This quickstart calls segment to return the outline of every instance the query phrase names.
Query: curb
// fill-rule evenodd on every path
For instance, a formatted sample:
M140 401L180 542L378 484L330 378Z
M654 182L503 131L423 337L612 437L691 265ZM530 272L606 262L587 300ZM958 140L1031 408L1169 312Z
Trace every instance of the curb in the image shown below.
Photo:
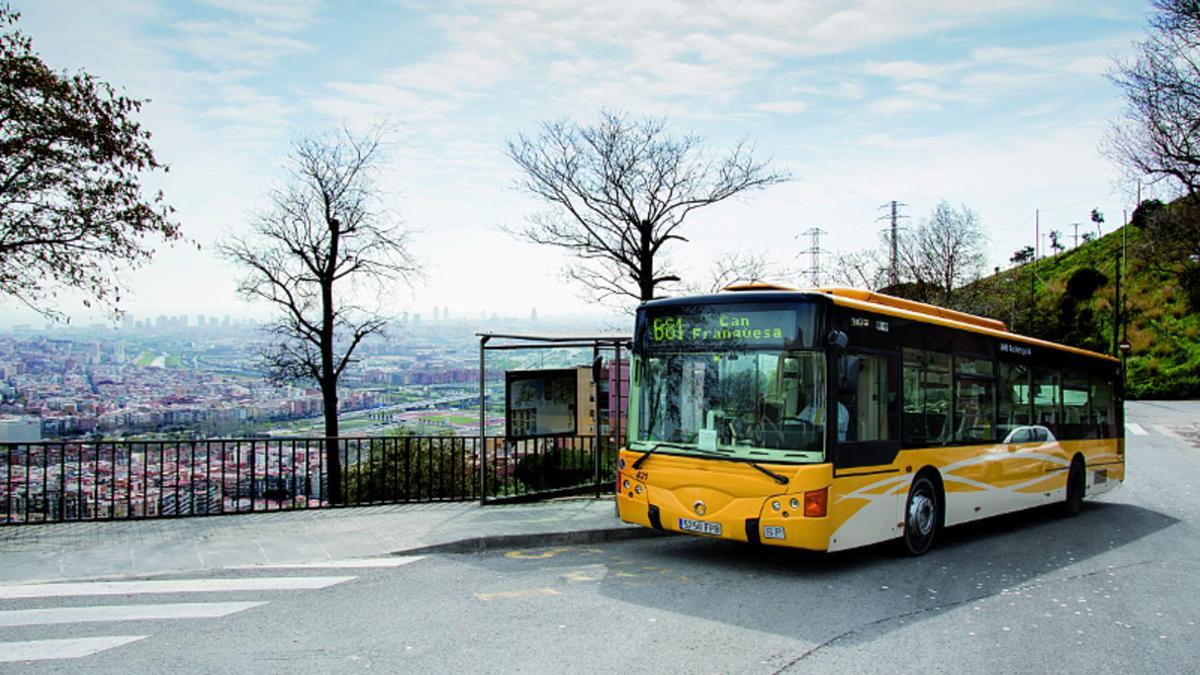
M469 538L450 542L394 551L390 555L400 556L442 553L477 553L490 550L588 544L664 536L671 533L636 526L572 531L483 536Z

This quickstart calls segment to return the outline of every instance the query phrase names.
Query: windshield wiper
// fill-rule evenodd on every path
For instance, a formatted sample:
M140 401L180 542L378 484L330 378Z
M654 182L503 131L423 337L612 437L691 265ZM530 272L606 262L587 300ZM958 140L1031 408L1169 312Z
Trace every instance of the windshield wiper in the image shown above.
M660 447L665 447L700 452L706 455L718 457L731 461L740 461L719 452L703 449L696 446L691 446L667 442L654 442L653 446L632 463L632 469L639 469L643 462ZM743 460L749 465L771 478L780 485L787 485L791 481L787 477L766 468L751 460Z
M650 449L646 451L636 460L631 465L633 469L639 469L647 458L661 447L666 447L685 450L695 450L695 447L675 443L654 441Z
M777 483L781 485L787 485L790 481L787 477L773 471L769 470L753 461L747 459L747 463L757 470L770 477Z

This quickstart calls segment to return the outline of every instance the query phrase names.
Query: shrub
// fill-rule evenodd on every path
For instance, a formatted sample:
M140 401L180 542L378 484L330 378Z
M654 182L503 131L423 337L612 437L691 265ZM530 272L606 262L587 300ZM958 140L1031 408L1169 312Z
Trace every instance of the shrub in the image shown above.
M1108 277L1092 267L1083 267L1076 270L1069 278L1066 287L1067 294L1081 302L1091 299L1097 290L1108 283Z
M468 439L453 437L415 437L407 436L372 439L362 458L351 456L355 463L348 462L344 474L347 503L414 501L435 501L473 498L478 495L478 477L475 468L474 446L466 444Z

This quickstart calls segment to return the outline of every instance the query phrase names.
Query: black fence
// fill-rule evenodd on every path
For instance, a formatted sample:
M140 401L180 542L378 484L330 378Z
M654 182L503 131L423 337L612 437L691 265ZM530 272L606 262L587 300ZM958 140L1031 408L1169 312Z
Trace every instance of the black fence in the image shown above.
M615 448L591 437L568 436L515 441L490 436L482 442L476 437L422 436L326 438L0 443L0 524L15 524L194 516L380 504L531 499L570 493L610 491L615 480ZM336 443L341 467L341 503L331 503L326 443Z
M611 441L602 438L598 447L595 436L552 436L511 441L500 438L487 438L488 449L483 474L485 480L483 502L522 501L593 492L598 495L604 491L612 491L616 480L616 447Z

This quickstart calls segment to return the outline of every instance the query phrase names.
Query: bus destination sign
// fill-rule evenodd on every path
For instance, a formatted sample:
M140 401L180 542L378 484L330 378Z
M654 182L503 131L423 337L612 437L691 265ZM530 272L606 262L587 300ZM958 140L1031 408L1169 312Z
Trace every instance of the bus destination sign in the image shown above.
M661 316L650 319L647 335L649 345L664 347L670 346L691 347L711 345L771 346L782 347L796 340L796 316L794 311L768 311L734 310L726 312L684 313Z

